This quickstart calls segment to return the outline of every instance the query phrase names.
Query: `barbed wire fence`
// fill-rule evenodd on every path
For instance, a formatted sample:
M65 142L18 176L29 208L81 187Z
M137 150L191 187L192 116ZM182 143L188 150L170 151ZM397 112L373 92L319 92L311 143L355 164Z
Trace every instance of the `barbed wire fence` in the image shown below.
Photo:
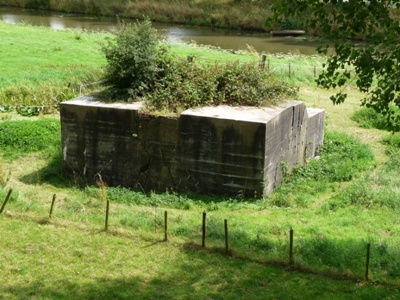
M263 54L258 60L250 61L243 61L241 62L237 60L221 60L192 56L188 56L186 60L190 63L199 62L206 64L214 64L230 62L238 62L242 64L250 64L254 65L259 66L261 70L265 70L274 73L283 77L289 77L289 78L297 76L299 74L301 76L311 78L309 77L317 78L324 68L320 65L315 64L309 65L305 65L297 63L292 61L284 62L277 62L276 60L272 60ZM292 59L295 61L295 58Z
M238 222L232 222L228 229L228 219L205 211L198 215L198 222L194 222L184 219L181 214L178 222L176 218L168 218L169 213L173 214L175 210L169 212L161 207L155 207L154 211L150 210L131 210L129 218L125 209L121 217L118 204L112 211L110 207L112 203L107 199L102 199L101 194L98 199L105 204L103 230L112 234L114 228L122 227L128 230L141 228L148 232L153 232L165 242L177 239L182 236L205 249L223 249L225 254L243 259L250 259L255 250L259 249L263 257L260 262L278 263L282 267L289 266L295 269L322 275L327 274L331 276L335 274L344 278L378 282L399 285L400 267L398 263L399 254L397 245L380 241L356 240L341 243L337 240L329 239L320 236L314 237L296 236L296 228L290 227L283 229L275 250L269 233L259 237L262 230L258 227L256 240L250 237L253 233L248 232ZM58 206L56 202L56 194L54 194L51 201L48 219L54 224L68 217L64 214L68 209L67 205ZM9 188L5 199L0 199L0 215L2 215L6 208L13 209L17 200L9 201L13 192L13 188ZM182 222L188 222L187 227L182 231ZM248 249L241 254L236 251L240 249ZM265 222L263 228L272 225ZM197 230L201 223L201 231ZM102 226L98 221L96 226ZM91 214L99 214L95 212Z

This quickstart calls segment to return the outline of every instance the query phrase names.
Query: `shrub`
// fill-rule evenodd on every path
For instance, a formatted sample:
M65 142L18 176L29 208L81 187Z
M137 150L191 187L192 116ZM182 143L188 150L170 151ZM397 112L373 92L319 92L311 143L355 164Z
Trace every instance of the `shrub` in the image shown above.
M207 65L195 63L188 63L183 60L176 60L164 80L158 82L155 87L154 91L148 95L148 106L150 110L166 110L175 112L184 109L206 105L257 106L272 105L277 103L283 96L295 96L295 90L286 85L271 73L263 71L255 64L244 64L237 62L230 62L222 64L217 64Z
M159 43L160 37L153 28L150 21L147 20L140 23L130 24L120 23L118 29L115 40L109 40L107 44L102 47L108 63L105 68L104 80L105 84L123 93L128 93L134 97L143 95L152 90L154 85L163 75L164 70L168 63L168 52L165 47Z

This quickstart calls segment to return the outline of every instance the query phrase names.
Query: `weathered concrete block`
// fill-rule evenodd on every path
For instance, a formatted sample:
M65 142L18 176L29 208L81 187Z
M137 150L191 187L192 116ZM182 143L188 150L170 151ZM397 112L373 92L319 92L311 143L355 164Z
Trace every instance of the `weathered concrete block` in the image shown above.
M141 159L141 153L135 149L132 136L138 132L139 124L139 111L140 105L136 104L106 104L95 101L92 97L87 96L71 101L62 103L61 113L63 157L65 167L73 172L77 176L86 178L90 182L96 182L101 176L109 185L129 185L133 176L139 172L140 166L137 161Z
M136 139L137 147L140 148L141 158L136 162L141 164L140 172L133 187L138 187L146 191L154 190L157 191L164 191L167 189L175 189L177 176L179 167L178 147L179 139L179 119L175 118L159 116L155 116L140 114L139 129Z
M180 164L182 180L179 185L183 189L204 193L237 195L242 194L249 196L262 195L265 139L265 128L260 120L260 110L253 108L219 106L187 110L181 114Z
M310 158L315 157L318 153L318 147L323 144L324 138L324 125L325 111L321 109L311 108L307 108L308 119L306 133L306 138L305 153L306 157Z
M192 109L183 112L180 117L153 116L140 113L141 104L106 104L98 102L89 95L61 103L61 112L63 155L66 170L93 183L101 179L110 185L137 188L147 191L153 190L164 191L168 189L198 193L255 196L265 196L272 192L281 182L283 174L304 163L306 157L312 157L323 142L323 130L324 110L306 109L304 103L296 101L288 101L277 107L267 108L221 106Z

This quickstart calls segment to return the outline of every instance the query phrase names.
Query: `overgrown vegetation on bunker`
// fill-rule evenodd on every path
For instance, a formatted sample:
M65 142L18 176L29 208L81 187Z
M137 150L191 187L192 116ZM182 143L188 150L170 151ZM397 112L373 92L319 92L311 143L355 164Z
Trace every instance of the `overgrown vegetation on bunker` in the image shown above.
M272 73L253 63L240 63L236 61L221 63L202 64L174 56L166 44L161 42L161 38L152 27L150 20L134 24L121 23L114 39L107 42L102 49L106 57L107 63L105 68L104 81L108 88L102 92L101 97L115 101L132 101L145 100L150 111L157 110L175 112L188 108L209 105L219 105L223 104L237 106L268 106L277 104L281 99L295 96L296 90L285 83Z

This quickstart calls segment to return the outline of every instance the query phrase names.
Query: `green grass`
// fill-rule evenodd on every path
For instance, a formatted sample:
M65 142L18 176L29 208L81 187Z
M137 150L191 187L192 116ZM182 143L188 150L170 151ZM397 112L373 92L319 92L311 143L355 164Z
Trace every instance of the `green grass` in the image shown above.
M0 63L2 71L0 78L0 97L2 105L56 105L61 101L66 100L77 95L79 91L80 85L99 80L101 73L101 66L105 63L105 59L99 54L100 44L108 35L99 33L93 34L67 30L55 31L48 28L25 25L16 26L0 22L0 29L2 40L0 47Z
M179 299L240 299L244 297L254 299L349 299L394 299L395 293L390 287L335 280L316 275L307 275L294 271L289 271L242 259L238 259L201 249L190 244L178 245L171 243L157 243L157 239L146 241L130 236L112 235L99 232L66 228L52 224L41 224L34 221L19 220L2 217L0 223L2 230L2 244L8 251L2 252L0 264L4 278L12 278L12 280L3 280L0 290L1 298L8 299Z
M48 119L42 119L44 120L35 121L25 120L27 121L4 122L0 123L0 148L3 153L5 158L16 158L21 155L46 149L51 146L58 146L58 151L61 145L60 120Z

